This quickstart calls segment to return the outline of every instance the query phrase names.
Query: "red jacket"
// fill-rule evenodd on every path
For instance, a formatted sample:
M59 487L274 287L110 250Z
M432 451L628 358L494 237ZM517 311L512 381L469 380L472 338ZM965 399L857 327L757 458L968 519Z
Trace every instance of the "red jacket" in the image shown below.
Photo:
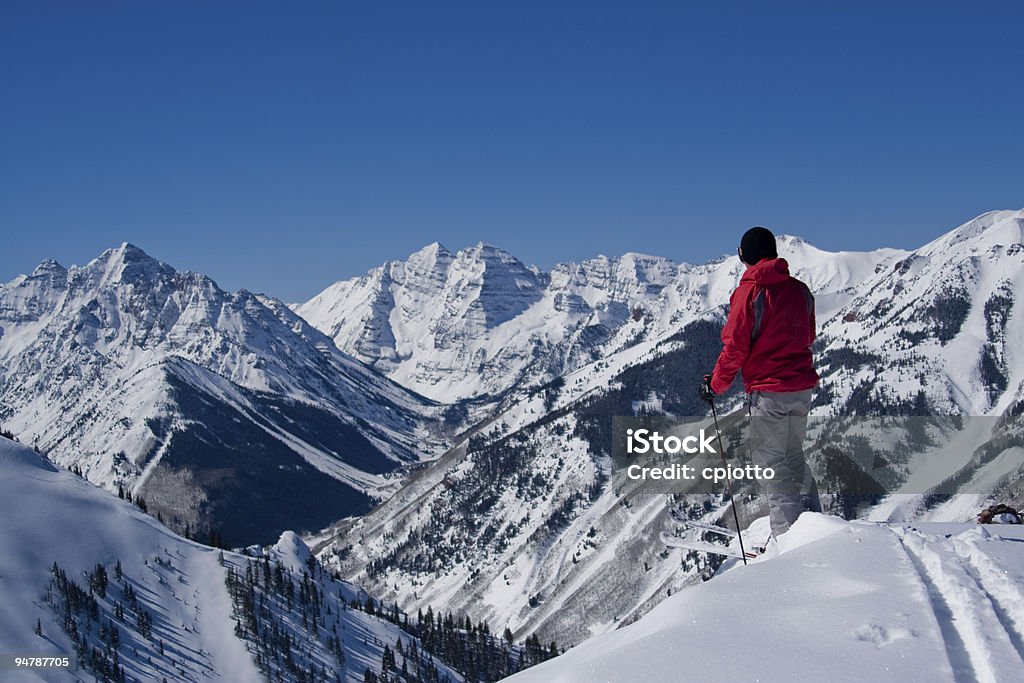
M717 361L712 377L711 388L717 395L725 392L732 383L738 371L742 371L746 391L796 392L812 388L817 384L818 376L813 365L811 349L815 336L814 298L804 283L790 276L787 262L782 258L763 260L748 268L730 299L730 312L721 336L724 347Z

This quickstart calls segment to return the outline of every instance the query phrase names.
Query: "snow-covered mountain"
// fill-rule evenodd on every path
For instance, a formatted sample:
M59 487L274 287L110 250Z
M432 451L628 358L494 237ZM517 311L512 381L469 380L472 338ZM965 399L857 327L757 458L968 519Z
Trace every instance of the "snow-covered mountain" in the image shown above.
M665 600L636 623L593 638L557 658L507 680L517 683L568 683L705 680L834 681L839 683L925 681L937 682L1019 680L1024 663L1024 527L1006 525L985 527L961 524L888 525L842 521L808 513L780 540L781 551L744 567L731 561L713 580L683 590Z
M601 256L578 263L558 264L549 274L527 266L500 249L482 244L453 253L435 242L404 260L385 263L361 277L338 282L294 310L335 341L339 348L370 364L404 386L440 401L499 396L511 389L536 386L641 341L655 340L726 303L744 268L735 256L696 266L659 257L630 253L617 258ZM906 255L890 248L869 252L826 253L797 238L781 237L780 250L793 262L797 276L807 279L818 294L819 312L825 317L848 301L855 288L883 265Z
M186 521L213 511L245 533L318 528L349 513L352 491L396 491L386 502L363 517L343 521L311 541L325 565L410 612L434 604L514 632L572 644L636 620L665 598L714 571L714 562L666 553L656 539L667 523L665 497L624 496L610 484L611 418L619 414L703 415L694 389L717 355L728 298L743 270L735 256L696 266L636 255L559 266L545 274L484 245L453 254L434 244L405 261L387 264L358 280L340 283L298 310L323 332L270 298L216 291L217 316L173 336L181 316L151 312L209 309L180 279L206 279L150 265L140 283L159 283L152 294L110 270L110 254L84 268L65 271L50 263L0 289L0 369L5 401L0 420L21 435L37 435L61 462L85 464L96 482L142 481L140 490ZM818 362L823 376L815 411L818 415L947 412L988 415L994 424L964 447L948 472L954 490L977 492L966 506L926 492L882 501L872 512L879 520L966 515L993 493L1023 495L1019 462L1023 450L1018 349L1022 211L985 214L919 250L826 253L797 238L780 239L780 253L816 293L819 326ZM419 459L418 438L436 455L429 422L442 409L448 417L483 416L453 448L408 476L387 478L395 462ZM334 348L332 340L393 379L438 398L470 397L473 405L431 406ZM713 522L723 513L720 498L689 500L689 513ZM753 497L739 511L748 520L763 514L762 499ZM349 485L343 496L308 485L309 481ZM723 409L737 406L738 395L722 397ZM137 442L135 459L116 453ZM286 508L267 508L267 500L288 500Z
M244 291L227 293L204 275L177 271L126 242L82 267L66 268L47 260L32 273L0 286L0 422L24 441L34 444L60 464L79 467L88 479L115 491L120 485L146 498L153 511L195 531L217 530L231 542L272 541L284 528L314 529L369 507L371 499L395 484L390 475L401 465L431 457L442 441L435 432L437 407L389 381L344 354L279 301Z
M636 618L671 593L698 579L706 568L692 560L682 568L657 542L657 533L667 527L666 497L625 497L609 483L612 417L639 414L700 415L707 409L696 396L696 387L717 356L725 307L693 308L692 317L678 316L674 324L649 303L652 329L668 330L659 338L644 337L542 386L513 390L502 400L499 411L464 442L408 482L394 497L365 517L344 523L317 541L321 558L348 577L412 610L419 600L447 603L474 616L508 624L518 633L538 632L572 644ZM958 252L971 261L983 247L955 236L1004 244L985 263L986 272L1019 275L1019 211L987 215L914 252L843 256L829 260L804 243L786 240L779 251L818 292L819 321L824 323L819 357L823 378L816 414L921 414L950 412L989 415L982 429L960 440L940 479L914 483L913 495L882 500L880 495L851 503L840 480L828 476L837 512L881 502L886 518L911 519L940 513L955 519L969 518L992 496L1017 502L1024 493L1024 432L1016 386L976 411L976 403L934 400L930 395L902 394L882 380L866 388L863 378L905 375L906 356L915 353L899 340L902 333L923 334L917 353L944 348L935 334L976 341L973 349L965 341L955 354L927 353L925 377L954 377L965 358L974 368L989 347L1006 357L1002 326L989 337L986 309L1000 279L988 276L963 315L969 322L955 329L943 327L944 309L936 304L950 279L941 276L943 263L959 268ZM872 295L888 302L883 284L905 265L932 258L931 279L919 279L914 293L925 316L919 326L898 324L898 318L880 329L870 362L860 365L866 352L857 336L842 338L833 331L862 319L856 313ZM737 263L731 276L728 260L702 267L707 291L720 287L724 301L740 271ZM688 285L679 275L654 301L700 302L698 279ZM714 521L722 512L714 497L689 503L693 513ZM763 498L754 498L740 510L746 520L763 513ZM1024 320L1011 304L996 320ZM911 468L893 468L896 490ZM723 397L723 413L739 401L735 395ZM949 503L947 494L959 491L975 494ZM805 268L799 252L813 255L813 268ZM639 329L643 320L630 320L619 330ZM951 244L950 254L937 253L935 244ZM1013 378L1022 366L1011 359Z
M390 653L396 668L422 672L422 680L461 682L462 676L425 649L422 641L392 621L362 607L370 598L355 586L334 580L311 559L308 550L292 532L286 532L272 549L249 549L248 555L216 550L179 537L134 506L51 464L29 449L0 436L0 498L5 508L0 520L0 651L22 655L77 655L78 669L4 670L3 681L186 681L217 680L247 682L259 680L362 682L367 669L380 674Z
M1024 309L1020 309L1024 288L1024 210L987 212L881 269L857 287L856 296L822 326L820 364L823 370L822 397L835 413L874 412L882 405L909 407L919 400L937 414L999 415L1024 397L1024 325Z

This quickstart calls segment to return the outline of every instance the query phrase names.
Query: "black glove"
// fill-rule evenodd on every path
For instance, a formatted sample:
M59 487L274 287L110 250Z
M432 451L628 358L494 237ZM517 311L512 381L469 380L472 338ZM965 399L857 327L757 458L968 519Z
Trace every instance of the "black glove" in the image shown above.
M699 394L702 400L710 404L713 403L716 396L715 392L711 389L711 375L705 375L699 389Z

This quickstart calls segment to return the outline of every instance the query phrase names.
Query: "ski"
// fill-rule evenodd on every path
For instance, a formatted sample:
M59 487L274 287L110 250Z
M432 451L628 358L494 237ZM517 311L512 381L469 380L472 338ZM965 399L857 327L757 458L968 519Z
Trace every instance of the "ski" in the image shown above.
M736 532L731 529L717 525L696 521L690 521L688 522L680 522L686 526L686 527L708 532L731 538L736 538Z
M684 517L675 509L670 509L670 515L674 522L687 527L717 534L731 538L736 538L736 533L734 530L718 525L700 521L688 519Z
M740 559L744 559L739 550L729 547L705 541L687 539L670 535L663 531L660 535L660 540L668 547L690 550ZM759 554L749 551L745 554L748 559L756 558Z

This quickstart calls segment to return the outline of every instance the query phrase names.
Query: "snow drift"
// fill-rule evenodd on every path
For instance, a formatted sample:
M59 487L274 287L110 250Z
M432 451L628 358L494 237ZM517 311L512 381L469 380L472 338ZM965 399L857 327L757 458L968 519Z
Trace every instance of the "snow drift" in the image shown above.
M667 599L633 625L588 640L559 657L508 679L517 683L737 680L808 681L1016 681L1024 669L1024 527L953 524L891 525L866 522L849 522L807 512L780 541L779 548L745 567L732 560L709 582L683 590ZM753 525L751 534L767 532L764 518Z

